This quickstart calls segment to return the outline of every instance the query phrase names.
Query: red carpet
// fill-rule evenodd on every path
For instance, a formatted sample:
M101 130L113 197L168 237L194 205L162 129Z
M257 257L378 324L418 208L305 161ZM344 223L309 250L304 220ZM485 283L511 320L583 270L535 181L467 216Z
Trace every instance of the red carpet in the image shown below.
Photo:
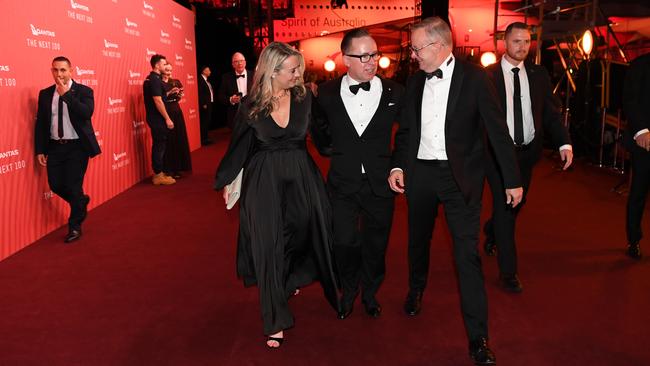
M296 328L285 332L287 340L280 350L270 351L265 348L255 288L245 289L235 276L236 212L226 212L220 194L211 190L213 173L227 143L227 135L221 130L214 135L218 143L193 153L195 173L170 187L153 187L147 180L90 212L81 241L69 246L62 243L64 227L0 263L0 365L231 365L470 365L460 312L456 279L453 272L449 234L443 222L437 224L431 255L431 271L422 314L408 319L401 310L407 282L405 201L399 197L387 261L387 276L378 298L384 310L381 320L369 320L358 302L350 319L338 321L316 285L306 288L290 302L296 317ZM641 245L648 257L636 263L623 255L625 198L610 192L620 177L578 162L571 173L553 171L551 159L544 159L535 173L531 194L518 225L520 272L525 291L519 295L503 294L496 286L496 258L483 258L490 309L490 339L500 365L650 365L650 239ZM650 217L646 217L644 231L650 234Z

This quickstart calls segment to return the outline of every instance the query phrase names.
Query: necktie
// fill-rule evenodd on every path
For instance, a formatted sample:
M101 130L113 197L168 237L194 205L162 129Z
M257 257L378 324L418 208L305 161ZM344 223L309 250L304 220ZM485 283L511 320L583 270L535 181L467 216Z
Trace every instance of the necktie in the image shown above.
M513 103L514 111L513 109L514 119L514 143L517 145L522 145L524 141L523 130L523 119L521 99L521 88L519 74L517 73L521 70L516 66L512 71L514 75L514 84Z
M236 75L236 78L243 78L246 76L243 74L238 74L240 75Z
M62 96L59 96L58 103L58 122L57 120L58 126L58 135L59 139L63 138L64 134L63 125L63 101L61 97Z
M425 73L427 80L431 79L434 75L435 76L440 79L444 78L443 77L443 73L442 70L438 69L437 69L434 71L429 73Z
M359 89L364 89L362 90L369 91L370 89L370 82L368 81L354 85L350 85L349 88L352 93L356 95L358 93Z

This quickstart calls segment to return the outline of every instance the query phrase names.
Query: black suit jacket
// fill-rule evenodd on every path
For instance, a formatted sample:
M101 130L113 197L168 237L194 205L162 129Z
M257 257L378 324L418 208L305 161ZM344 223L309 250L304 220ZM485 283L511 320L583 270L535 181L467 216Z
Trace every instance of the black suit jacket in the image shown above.
M210 91L208 83L200 73L199 78L198 89L199 108L203 109L203 105L207 105L209 109L211 105ZM213 88L213 99L216 98L214 87Z
M95 136L91 121L91 117L94 110L94 102L93 89L73 81L70 90L61 97L68 108L71 123L80 140L84 150L91 157L98 155L101 151ZM38 106L35 129L35 153L48 155L48 151L52 113L52 101L56 87L53 85L40 91L38 101Z
M485 131L494 148L496 159L503 171L504 188L515 188L521 186L520 177L512 140L509 136L504 113L496 96L496 92L485 71L478 66L456 59L450 87L446 112L445 131L446 152L454 178L467 203L474 204L481 200L485 173L484 165L485 153ZM395 138L395 147L391 165L404 170L407 192L411 183L408 175L416 160L420 142L422 97L426 77L424 71L417 71L407 83L404 107L399 118L400 126Z
M232 105L229 100L231 96L239 92L236 80L236 76L234 71L231 71L224 74L220 84L217 99L218 97L219 102L227 107L227 125L232 126L236 112L239 106L238 104ZM247 93L251 93L255 73L247 69L246 71L247 87Z
M373 192L378 196L387 197L394 196L387 183L387 178L390 172L391 142L393 122L396 121L404 91L402 86L391 80L381 79L382 87L382 93L379 105L373 117L361 136L359 136L351 120L341 97L340 92L342 76L319 86L317 101L314 105L314 125L312 131L312 135L320 152L324 155L331 155L331 163L328 175L328 184L334 191L346 194L357 192L362 185L361 165L363 165Z
M623 104L627 120L627 127L625 135L626 143L630 149L637 145L633 138L636 133L644 129L650 129L650 52L638 57L631 63L626 75L624 89L624 93Z
M536 161L541 157L545 132L549 132L552 142L558 147L571 143L568 132L562 124L562 120L561 107L559 102L553 94L550 79L546 70L543 66L533 64L526 61L524 64L528 81L535 132L535 136L531 143L531 149ZM506 112L506 94L503 70L500 61L487 67L488 74L495 85L498 94L502 109Z

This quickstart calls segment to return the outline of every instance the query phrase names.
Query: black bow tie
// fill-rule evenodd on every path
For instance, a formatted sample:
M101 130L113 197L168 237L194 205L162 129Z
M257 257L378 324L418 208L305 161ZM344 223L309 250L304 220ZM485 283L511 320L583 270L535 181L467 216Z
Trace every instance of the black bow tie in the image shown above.
M241 75L236 75L236 78L244 78L245 76L245 74L239 74Z
M360 88L366 91L369 91L370 89L370 82L368 81L354 85L350 85L349 88L352 93L356 95L358 92Z
M443 77L443 73L442 70L438 69L437 69L434 71L429 73L425 73L427 80L431 79L434 75L435 76L440 79L444 78Z

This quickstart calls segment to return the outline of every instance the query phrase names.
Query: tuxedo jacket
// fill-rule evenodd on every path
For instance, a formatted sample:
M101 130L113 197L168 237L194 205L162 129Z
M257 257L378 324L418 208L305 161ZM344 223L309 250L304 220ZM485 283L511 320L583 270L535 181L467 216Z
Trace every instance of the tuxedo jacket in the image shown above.
M382 197L392 197L393 194L388 185L387 180L391 167L391 140L393 123L396 121L404 93L404 87L393 81L381 78L382 92L380 102L376 111L363 133L360 137L351 120L341 97L340 90L343 76L324 83L319 86L318 93L314 106L312 136L321 154L331 156L331 161L328 177L328 184L333 191L348 194L358 191L362 183L362 174L361 169L362 163L373 193Z
M633 138L636 133L644 129L650 129L650 53L646 53L632 61L626 75L624 87L624 92L623 105L627 120L627 126L625 136L625 140L628 148L637 146Z
M71 123L75 131L79 138L85 152L91 157L98 155L101 151L98 143L90 120L94 110L94 101L93 90L85 85L79 84L73 81L72 85L69 91L62 96L60 96L67 105L68 110ZM38 106L35 129L35 153L47 155L50 137L50 132L52 117L52 101L56 88L55 84L49 87L40 91L38 99Z
M480 201L482 195L485 172L485 132L494 148L497 161L503 172L505 188L521 187L521 182L513 142L508 133L504 112L497 98L495 89L486 72L479 66L456 59L449 92L444 130L445 134L446 153L453 176L467 203L474 204ZM422 98L426 77L424 72L420 70L408 79L404 104L399 120L401 125L396 134L392 162L393 168L401 168L405 173L406 191L413 182L409 180L409 174L416 160L420 142Z
M543 66L530 63L526 61L524 65L528 81L535 132L535 137L530 143L530 148L536 162L541 156L545 132L549 133L552 141L557 147L571 143L568 132L562 124L562 120L561 107L559 102L553 94L550 79L546 70ZM506 111L506 91L503 71L500 61L491 65L486 68L487 72L495 86L503 111Z
M201 74L199 74L198 91L199 106L202 111L204 105L208 105L208 109L211 106L210 89L207 82ZM213 100L217 97L215 93L214 86L212 86L213 94Z
M220 103L227 107L227 125L232 126L234 119L236 113L239 105L232 105L229 100L231 96L239 92L236 79L236 75L234 71L226 72L222 77L221 84L220 84L217 97ZM254 72L248 69L246 70L247 78L247 94L251 92L254 78Z

